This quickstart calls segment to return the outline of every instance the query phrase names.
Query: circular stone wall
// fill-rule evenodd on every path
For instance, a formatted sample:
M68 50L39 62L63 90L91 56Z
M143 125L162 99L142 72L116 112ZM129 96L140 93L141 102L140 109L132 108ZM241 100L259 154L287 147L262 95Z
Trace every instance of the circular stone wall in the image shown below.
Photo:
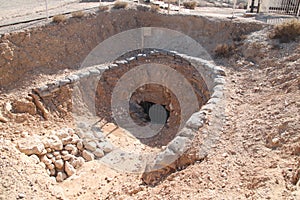
M155 105L160 105L165 109L168 114L168 117L165 124L160 132L152 137L140 138L141 142L150 146L157 147L166 146L175 136L179 130L180 126L181 120L187 120L191 115L202 107L206 103L210 96L210 93L206 84L201 75L190 62L179 56L173 53L159 50L148 49L138 51L130 52L122 56L115 61L116 65L105 71L102 75L97 87L96 100L96 113L100 118L104 118L108 121L113 122L112 109L112 93L118 82L122 76L135 67L145 64L158 64L167 66L179 73L189 82L197 100L197 108L193 109L183 119L182 116L180 104L178 100L178 96L184 95L183 93L175 95L167 85L162 85L151 83L145 84L135 90L131 95L129 103L130 105L130 115L139 126L144 126L150 123L148 114L141 103L146 102ZM173 86L178 87L182 84L182 80L174 80ZM139 77L142 79L145 77Z

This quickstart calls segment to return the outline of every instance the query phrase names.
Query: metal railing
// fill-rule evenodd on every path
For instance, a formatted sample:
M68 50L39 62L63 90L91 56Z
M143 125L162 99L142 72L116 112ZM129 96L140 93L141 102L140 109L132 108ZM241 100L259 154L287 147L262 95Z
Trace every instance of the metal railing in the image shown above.
M249 0L248 3L249 7L248 8L250 12L255 12L255 11L259 12L268 13L276 13L280 14L287 15L299 16L300 8L300 0Z
M276 1L272 1L272 3L270 3L269 12L278 13L284 14L293 15L299 16L299 8L300 0L278 0Z

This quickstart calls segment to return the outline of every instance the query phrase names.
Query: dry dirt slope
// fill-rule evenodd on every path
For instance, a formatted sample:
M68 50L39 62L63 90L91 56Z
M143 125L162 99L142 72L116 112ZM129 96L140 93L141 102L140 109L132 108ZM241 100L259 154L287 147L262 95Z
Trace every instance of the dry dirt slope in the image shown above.
M299 179L300 157L300 59L300 48L299 41L287 44L280 44L266 38L266 30L251 34L237 50L236 54L227 59L218 60L218 62L223 63L226 71L226 123L218 143L213 147L205 160L173 174L156 187L149 187L142 185L138 175L119 173L93 162L86 163L73 178L59 184L48 178L44 169L40 166L35 164L27 157L14 148L15 140L21 137L23 131L27 131L32 134L46 134L52 129L56 129L61 126L71 126L70 122L61 120L41 122L38 116L23 115L24 119L6 123L0 123L0 153L0 199L142 199L300 199L300 187L295 185ZM2 106L6 102L12 101L18 97L17 93L1 94L0 100Z

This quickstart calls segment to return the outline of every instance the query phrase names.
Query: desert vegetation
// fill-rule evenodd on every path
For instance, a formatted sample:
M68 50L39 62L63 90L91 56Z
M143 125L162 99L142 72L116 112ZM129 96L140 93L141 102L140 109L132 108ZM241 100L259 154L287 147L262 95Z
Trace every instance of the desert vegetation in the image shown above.
M274 30L271 32L270 37L270 38L275 39L279 39L280 42L288 42L293 41L298 37L300 36L300 21L295 19L287 22L285 22L274 27Z
M82 11L74 11L76 12L72 12L72 17L76 18L80 18L84 17L85 13Z
M128 3L123 1L116 1L114 4L113 8L116 9L123 9L127 7L128 5Z
M195 1L191 1L187 2L184 2L183 5L186 9L195 9L197 5L197 2Z

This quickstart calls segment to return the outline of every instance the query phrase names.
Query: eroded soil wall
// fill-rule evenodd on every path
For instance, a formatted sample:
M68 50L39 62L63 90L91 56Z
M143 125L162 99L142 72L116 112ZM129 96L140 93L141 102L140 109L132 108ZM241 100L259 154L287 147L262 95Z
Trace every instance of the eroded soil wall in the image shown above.
M224 20L195 16L173 15L165 15L146 11L132 10L116 10L109 12L100 12L80 19L74 18L70 18L65 22L58 24L50 23L44 26L18 32L3 34L0 39L0 89L8 89L17 88L23 85L27 81L33 81L35 76L39 74L53 74L58 72L63 69L77 69L81 63L91 50L101 42L111 36L126 30L142 27L162 27L174 30L179 31L193 38L211 53L217 44L229 42L237 40L243 35L262 28L262 24L248 23L244 23L236 21Z

